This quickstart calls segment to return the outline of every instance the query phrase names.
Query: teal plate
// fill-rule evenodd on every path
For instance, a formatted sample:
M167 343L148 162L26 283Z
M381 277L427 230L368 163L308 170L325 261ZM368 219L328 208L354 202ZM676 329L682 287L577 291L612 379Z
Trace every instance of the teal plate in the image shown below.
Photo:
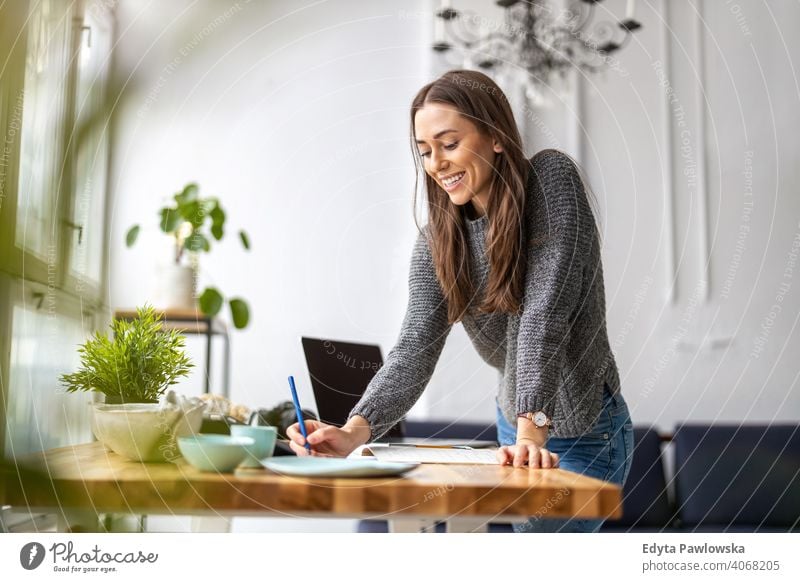
M418 463L384 462L367 459L362 460L356 459L310 457L286 457L262 459L261 463L264 467L276 473L294 476L309 477L351 477L356 478L401 475L417 467Z

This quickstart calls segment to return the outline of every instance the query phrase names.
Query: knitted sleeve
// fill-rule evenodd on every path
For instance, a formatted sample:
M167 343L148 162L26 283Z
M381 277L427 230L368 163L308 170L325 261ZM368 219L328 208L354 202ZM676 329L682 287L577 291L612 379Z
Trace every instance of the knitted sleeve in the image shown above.
M583 276L597 232L593 214L580 176L573 162L564 154L555 150L546 150L533 157L529 182L533 183L526 202L526 216L528 238L524 301L519 324L516 359L516 413L542 410L552 418L555 406L555 394L562 381L566 347L573 322L580 309Z
M452 325L447 322L447 305L437 278L427 237L427 226L417 239L412 256L409 277L409 297L407 309L396 344L387 355L386 362L373 378L361 399L348 416L359 415L368 420L371 430L371 440L379 438L403 417L419 398L431 377Z

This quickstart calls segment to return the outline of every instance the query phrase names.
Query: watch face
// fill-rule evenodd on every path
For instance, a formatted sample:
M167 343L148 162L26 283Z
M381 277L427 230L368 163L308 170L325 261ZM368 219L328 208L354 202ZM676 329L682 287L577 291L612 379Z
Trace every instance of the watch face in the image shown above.
M544 412L540 411L533 414L533 420L534 424L538 427L544 427L547 423L547 417Z

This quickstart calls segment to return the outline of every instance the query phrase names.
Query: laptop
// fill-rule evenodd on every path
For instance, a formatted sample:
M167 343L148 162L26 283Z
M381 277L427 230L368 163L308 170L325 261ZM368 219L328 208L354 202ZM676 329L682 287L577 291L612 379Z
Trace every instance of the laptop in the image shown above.
M379 345L354 343L335 340L302 337L301 339L319 416L322 421L335 426L342 426L346 421L351 410L358 402L372 379L384 363ZM380 438L375 442L384 443L419 444L446 446L470 446L476 448L497 446L494 441L451 438L414 438L405 436L404 420L401 420Z
M302 337L301 339L319 417L321 421L336 426L344 426L350 412L360 400L371 380L383 365L382 353L378 345L354 343L335 340ZM388 431L378 442L396 441L403 438L403 419Z

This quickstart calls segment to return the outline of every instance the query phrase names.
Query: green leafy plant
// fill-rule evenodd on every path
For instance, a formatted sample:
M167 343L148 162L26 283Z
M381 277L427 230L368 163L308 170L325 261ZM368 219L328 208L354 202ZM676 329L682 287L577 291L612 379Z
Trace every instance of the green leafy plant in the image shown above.
M199 198L199 186L194 183L190 183L173 196L174 204L160 209L158 213L160 230L173 238L175 245L174 262L179 265L188 254L191 258L193 267L196 267L196 257L201 252L211 252L211 240L221 241L225 232L226 214L216 197ZM207 315L214 316L218 314L225 302L225 297L217 287L206 287L199 297L199 309ZM248 325L250 316L248 303L243 298L232 298L228 300L232 320L235 327L240 330ZM137 223L126 232L126 244L130 249L135 243L141 229ZM245 250L250 250L250 238L244 230L239 230L238 237Z
M60 380L68 392L87 391L102 392L110 400L125 403L157 402L169 386L176 384L179 378L187 376L193 365L184 352L184 336L177 330L165 331L153 307L147 306L137 309L137 317L129 321L118 319L111 323L112 339L99 331L77 350L81 355L81 367L74 373L61 375Z

